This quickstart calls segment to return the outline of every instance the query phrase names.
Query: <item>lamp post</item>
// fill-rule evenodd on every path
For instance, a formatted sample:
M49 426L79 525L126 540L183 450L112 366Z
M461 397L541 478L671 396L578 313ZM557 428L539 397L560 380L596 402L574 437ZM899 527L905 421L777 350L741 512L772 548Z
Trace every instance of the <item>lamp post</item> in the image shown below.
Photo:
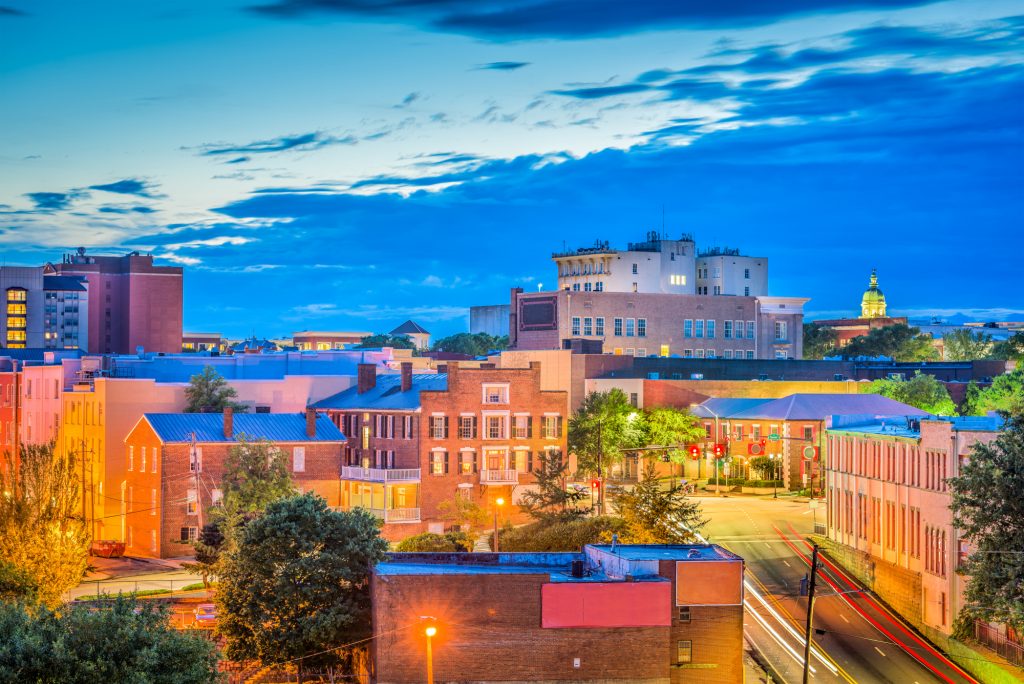
M504 499L500 497L495 500L494 515L494 529L493 533L494 543L494 551L495 553L499 552L498 516L499 507L504 506Z
M773 498L777 500L777 486L776 467L775 463L777 455L773 454L769 456L772 466L771 470L773 485Z
M437 631L436 627L432 625L425 628L424 632L426 637L426 678L427 684L434 684L432 657L432 638L436 635Z

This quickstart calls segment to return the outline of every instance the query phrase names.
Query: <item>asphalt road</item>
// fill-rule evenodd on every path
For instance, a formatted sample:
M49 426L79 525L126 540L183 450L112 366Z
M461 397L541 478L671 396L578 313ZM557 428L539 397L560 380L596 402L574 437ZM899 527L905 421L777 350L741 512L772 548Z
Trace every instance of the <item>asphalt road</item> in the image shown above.
M807 598L799 596L801 578L809 573L810 549L801 536L813 532L813 514L807 502L780 499L744 497L701 498L708 524L702 531L707 538L744 557L748 577L746 635L783 681L796 684L802 681L803 637ZM901 626L898 622L837 569L824 566L816 586L814 629L826 630L811 641L824 653L811 659L814 682L841 682L911 684L960 684L973 681Z

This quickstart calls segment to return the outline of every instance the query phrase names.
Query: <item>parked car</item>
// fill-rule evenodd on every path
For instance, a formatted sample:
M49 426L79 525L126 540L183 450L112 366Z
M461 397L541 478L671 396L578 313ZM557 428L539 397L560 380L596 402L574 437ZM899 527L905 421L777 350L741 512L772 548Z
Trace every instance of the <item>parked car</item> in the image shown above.
M212 603L204 603L197 606L194 611L195 621L198 626L211 628L215 625L217 617L216 605Z

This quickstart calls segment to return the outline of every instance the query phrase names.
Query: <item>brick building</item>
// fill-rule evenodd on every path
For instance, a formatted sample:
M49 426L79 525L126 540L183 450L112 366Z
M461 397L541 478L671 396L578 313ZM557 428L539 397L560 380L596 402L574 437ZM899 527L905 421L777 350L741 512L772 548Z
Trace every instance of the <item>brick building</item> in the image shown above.
M163 558L190 555L192 549L185 544L197 537L201 516L222 499L221 485L226 458L242 436L246 441L267 440L287 456L288 467L299 491L317 491L332 507L339 504L338 475L344 436L326 416L319 416L311 409L304 414L235 414L229 409L222 414L145 413L124 440L126 471L122 482L121 521L127 555Z
M374 335L372 332L347 331L303 331L293 333L292 344L299 350L316 350L323 351L344 349L346 345L359 344L363 338Z
M449 362L441 374L413 374L411 364L403 362L400 373L378 376L374 364L360 365L356 386L313 405L317 410L325 411L348 437L342 471L342 507L363 507L384 519L386 535L395 539L425 530L441 531L445 528L437 506L459 495L476 501L489 508L498 497L514 504L533 481L532 471L539 466L538 454L553 451L566 454L567 392L542 390L540 363L531 363L528 368L495 368L491 363L479 368L462 368L455 362ZM503 516L516 514L511 506Z
M74 254L65 255L62 262L53 266L57 275L85 278L88 292L88 353L134 353L138 347L154 352L179 353L182 348L183 268L154 265L152 255L133 252L123 256L89 256L83 247Z
M664 546L588 545L579 553L437 554L395 554L375 568L371 582L373 629L371 681L377 684L401 684L426 681L426 625L437 629L431 643L434 677L437 682L556 682L658 684L673 682L743 682L743 559L715 545Z
M525 293L520 287L511 290L510 347L517 350L560 349L576 344L596 347L605 353L641 357L652 356L694 358L751 359L801 359L803 306L807 299L759 296L712 296L677 294L598 291L578 292L567 290Z
M879 595L911 621L949 635L961 608L965 579L956 571L969 550L952 523L951 494L947 479L959 476L961 466L970 456L971 445L994 440L1002 426L1002 418L991 417L934 418L899 413L831 417L827 435L830 456L824 476L828 502L827 537L847 548L860 564L871 563Z

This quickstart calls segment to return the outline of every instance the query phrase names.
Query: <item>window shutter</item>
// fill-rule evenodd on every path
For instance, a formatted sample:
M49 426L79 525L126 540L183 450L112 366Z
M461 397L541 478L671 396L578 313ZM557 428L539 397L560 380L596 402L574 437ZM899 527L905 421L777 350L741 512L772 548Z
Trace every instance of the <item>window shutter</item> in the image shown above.
M444 453L444 474L449 474L449 454L446 450ZM447 424L447 417L446 419L445 418Z
M476 415L471 418L471 438L475 439L478 435L478 419Z
M533 451L526 451L527 467L527 472L533 472L534 468Z
M478 455L476 451L472 451L472 469L473 473L477 473L479 468L478 463Z
M443 435L446 440L449 436L449 417L444 415L443 420ZM446 470L447 473L447 467Z
M534 435L533 434L533 423L532 416L528 416L526 420L526 436L528 439L532 439Z
M563 434L563 417L559 416L557 419L556 437L561 438Z

